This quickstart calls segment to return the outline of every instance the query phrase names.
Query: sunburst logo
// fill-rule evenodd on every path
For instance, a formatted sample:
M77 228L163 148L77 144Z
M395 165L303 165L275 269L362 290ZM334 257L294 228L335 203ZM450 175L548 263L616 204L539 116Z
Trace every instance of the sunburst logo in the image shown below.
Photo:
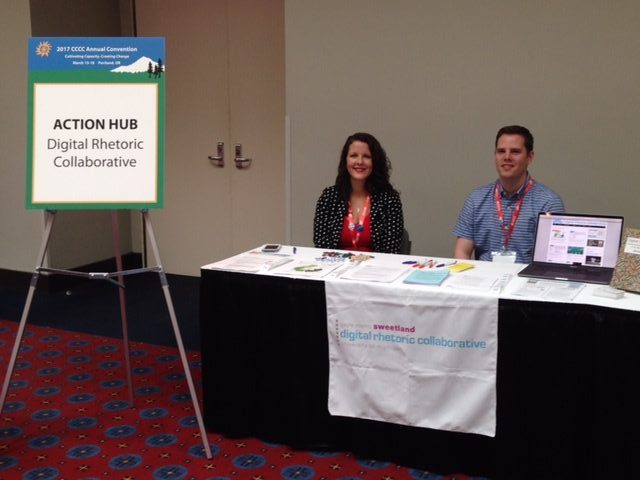
M41 41L36 48L36 54L41 57L48 57L52 49L52 45L49 42L45 41Z

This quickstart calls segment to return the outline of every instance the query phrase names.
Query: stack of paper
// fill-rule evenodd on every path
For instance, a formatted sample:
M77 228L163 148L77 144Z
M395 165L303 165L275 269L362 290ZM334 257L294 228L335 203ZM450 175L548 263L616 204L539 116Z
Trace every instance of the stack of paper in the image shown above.
M385 282L389 283L394 281L407 271L407 267L403 265L401 266L389 265L364 264L345 271L345 274L340 274L340 278L351 280L362 281Z
M514 295L532 298L544 298L548 300L552 300L564 302L572 302L579 292L584 289L585 284L580 282L562 281L547 280L531 278L525 284L517 290L513 292Z
M292 261L293 257L255 252L248 253L239 255L213 264L212 268L225 270L229 270L250 273L265 272Z
M474 267L474 265L469 263L459 262L448 267L449 271L456 273L464 271L470 269Z
M403 280L403 283L411 284L432 285L439 285L446 279L449 274L449 269L430 269L428 270L415 270Z
M446 287L457 288L468 290L482 291L499 293L506 284L511 279L511 275L507 274L502 274L493 272L479 271L475 271L461 274L452 274L451 279L447 282Z

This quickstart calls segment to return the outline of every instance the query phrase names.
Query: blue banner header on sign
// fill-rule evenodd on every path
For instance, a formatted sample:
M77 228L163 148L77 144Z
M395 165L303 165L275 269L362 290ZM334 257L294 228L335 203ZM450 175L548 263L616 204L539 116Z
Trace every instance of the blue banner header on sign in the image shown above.
M29 67L30 71L39 70L105 70L117 72L138 72L147 70L149 62L163 64L165 48L164 38L114 37L95 37L91 38L79 37L32 37L29 41Z

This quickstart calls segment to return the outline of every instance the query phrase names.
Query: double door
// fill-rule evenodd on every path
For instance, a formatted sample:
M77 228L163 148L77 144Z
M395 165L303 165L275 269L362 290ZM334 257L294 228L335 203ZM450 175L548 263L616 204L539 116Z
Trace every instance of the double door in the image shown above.
M198 275L200 266L264 243L283 242L285 238L285 173L284 6L282 0L191 0L185 3L172 0L135 0L137 36L166 38L166 134L165 207L150 214L165 270L175 274ZM218 143L223 144L224 160L209 160L218 156ZM236 157L252 160L237 163L244 168L236 168Z

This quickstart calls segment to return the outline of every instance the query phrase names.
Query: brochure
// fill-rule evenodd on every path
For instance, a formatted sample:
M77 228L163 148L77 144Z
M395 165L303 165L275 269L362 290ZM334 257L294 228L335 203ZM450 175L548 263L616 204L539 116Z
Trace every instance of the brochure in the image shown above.
M611 284L612 287L633 292L640 292L640 229L625 228Z
M300 259L278 268L274 268L270 273L276 275L284 275L300 277L323 277L337 268L340 265L336 263L327 263L313 259L304 260Z

